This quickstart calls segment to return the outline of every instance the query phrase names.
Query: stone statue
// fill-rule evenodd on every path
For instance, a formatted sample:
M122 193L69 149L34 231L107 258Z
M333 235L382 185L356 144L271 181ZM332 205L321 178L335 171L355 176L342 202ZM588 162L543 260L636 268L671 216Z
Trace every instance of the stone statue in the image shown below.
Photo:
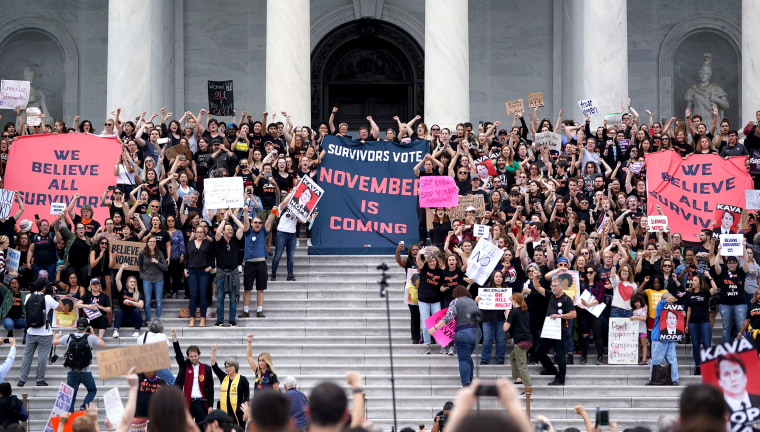
M713 106L716 106L718 110L718 121L724 118L724 114L729 105L727 94L719 85L710 82L712 74L711 66L712 60L712 53L704 53L704 62L698 72L700 82L689 87L685 94L684 98L687 104L687 109L691 110L692 115L700 115L706 125L711 124L713 115Z
M36 75L36 70L28 66L23 73L24 80L29 81L30 85L29 100L26 108L33 107L39 108L41 112L46 116L42 119L44 124L52 125L56 119L53 119L47 106L45 94L33 86L33 82ZM24 114L24 120L26 124L26 117Z

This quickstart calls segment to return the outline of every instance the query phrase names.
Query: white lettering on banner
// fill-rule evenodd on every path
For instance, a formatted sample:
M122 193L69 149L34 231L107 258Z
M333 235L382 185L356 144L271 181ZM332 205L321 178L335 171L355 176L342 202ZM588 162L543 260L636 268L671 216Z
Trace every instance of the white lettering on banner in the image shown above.
M638 360L638 345L639 325L640 321L632 321L627 318L610 318L609 323L608 354L608 364L637 364Z
M28 102L30 91L30 81L2 80L0 83L0 109L14 109L18 106L22 109L26 109Z
M466 276L474 280L479 285L484 285L503 255L503 251L486 239L481 238L477 243L475 247L472 251L468 263L468 267L466 272Z
M240 208L244 207L243 177L226 177L224 178L204 179L204 191L205 207L208 209L215 209Z
M484 310L503 310L512 308L512 299L511 301L512 292L512 288L478 288L478 295L480 298L478 305L479 309Z
M648 232L656 232L665 229L668 225L668 220L667 216L648 216Z
M422 160L424 156L423 151L413 151L404 153L392 152L385 150L369 150L357 149L335 145L336 144L329 144L326 151L329 154L354 160L374 162L387 162L391 160L391 154L394 162L399 163L411 163L415 164Z
M720 242L720 256L733 256L738 257L744 255L744 248L743 241L744 239L742 234L719 234Z

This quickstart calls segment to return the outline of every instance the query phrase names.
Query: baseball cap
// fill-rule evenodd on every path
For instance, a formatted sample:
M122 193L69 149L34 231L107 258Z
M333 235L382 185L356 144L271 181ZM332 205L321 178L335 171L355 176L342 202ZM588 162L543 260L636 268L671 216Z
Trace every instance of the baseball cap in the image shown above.
M212 410L206 417L203 421L198 424L203 425L215 421L219 421L220 425L233 423L233 419L222 410Z
M101 284L101 282L99 278L92 278L90 281L90 285L96 284L99 285Z
M557 264L561 264L563 263L568 265L570 264L569 260L565 257L561 257L557 260Z
M81 317L83 318L79 318L76 323L78 331L79 330L85 330L89 324L89 322L87 318Z
M476 173L472 173L474 174L471 174L471 180L476 180L474 179L480 180L480 176Z
M472 211L476 211L476 208L473 206L468 206L465 211L468 212Z
M508 133L505 129L501 129L498 133L498 135L504 134L508 134Z

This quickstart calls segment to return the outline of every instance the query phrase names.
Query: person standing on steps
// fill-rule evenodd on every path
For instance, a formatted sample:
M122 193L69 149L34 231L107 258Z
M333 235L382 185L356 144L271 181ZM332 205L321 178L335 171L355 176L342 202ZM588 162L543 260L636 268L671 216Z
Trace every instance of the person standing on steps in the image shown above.
M106 344L101 337L95 336L87 318L78 318L77 323L77 332L73 334L63 335L59 332L54 337L52 345L63 345L66 349L64 365L67 369L67 384L74 389L69 411L74 413L79 385L83 384L88 391L79 410L85 410L88 404L93 401L97 393L97 387L90 368L92 361L92 348L105 348Z
M453 299L445 315L437 324L427 331L431 337L437 330L453 320L456 322L454 341L456 348L461 382L462 386L468 386L473 379L474 365L472 359L472 354L481 336L478 322L482 321L481 313L468 290L461 285L454 288Z
M193 344L186 349L187 359L182 352L177 337L177 329L172 329L171 334L176 361L179 367L179 371L174 384L182 390L186 404L192 417L199 426L206 418L207 414L213 410L214 398L214 383L211 366L200 362L200 348Z
M563 331L568 325L568 320L576 318L577 314L572 300L563 291L559 281L556 279L551 282L551 294L548 299L548 304L546 316L552 320L561 319L560 326L561 339L551 339L543 338L539 339L536 357L543 367L541 375L555 375L555 379L547 385L564 385L566 373L566 342L567 334ZM554 349L559 368L556 368L550 359L547 353L552 346Z
M265 352L258 355L256 363L253 359L252 348L252 341L254 338L254 334L252 333L247 336L247 341L246 358L250 366L255 373L254 393L264 388L270 388L279 391L279 381L275 372L272 359L270 354Z
M275 238L276 246L275 252L272 263L271 281L276 281L276 275L280 260L284 250L287 249L287 281L296 281L293 274L294 256L297 241L296 230L298 219L296 215L288 209L288 204L293 195L295 189L292 189L279 206L279 211L280 217Z
M51 326L47 318L51 311L55 310L60 312L64 310L64 305L57 298L44 293L48 285L47 279L39 278L33 285L35 292L25 297L25 315L27 319L27 334L25 350L22 362L19 380L16 386L23 387L26 383L35 351L38 351L38 364L36 378L37 386L49 386L44 380L45 376L48 354L52 346L53 336Z
M244 412L240 405L250 400L250 389L248 380L239 373L239 363L233 358L229 358L225 359L224 364L225 372L217 366L216 357L217 344L211 345L211 366L213 371L217 376L221 383L220 390L220 399L216 407L233 418L238 425L245 427Z
M215 242L217 269L215 280L217 287L217 296L218 296L215 326L224 326L224 305L225 295L229 296L229 326L236 326L237 308L237 302L239 274L238 267L241 263L238 253L243 236L243 223L236 217L236 213L228 209L225 215L216 231Z
M504 314L506 320L503 325L504 332L510 331L514 342L514 347L510 357L510 361L512 374L515 384L524 384L526 388L532 388L532 383L527 366L527 352L532 345L533 338L530 327L530 318L524 296L520 293L512 293L512 309L505 310Z
M256 216L250 219L247 212L243 212L244 220L244 237L245 241L244 254L244 310L240 317L249 318L249 306L251 298L251 293L255 281L256 287L257 317L264 318L263 309L264 295L267 288L267 270L266 259L268 256L266 245L266 238L272 225L275 216L269 213L265 223L260 216Z

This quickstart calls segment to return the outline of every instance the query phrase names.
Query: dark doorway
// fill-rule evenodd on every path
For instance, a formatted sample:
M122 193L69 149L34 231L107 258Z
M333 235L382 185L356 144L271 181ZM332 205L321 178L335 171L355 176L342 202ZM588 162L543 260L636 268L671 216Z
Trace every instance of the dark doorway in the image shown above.
M384 130L390 127L397 129L393 116L397 115L404 121L423 111L424 54L421 48L408 34L394 24L372 19L362 19L345 24L335 29L319 43L312 54L312 122L314 126L327 121L333 106L340 108L335 122L346 122L353 131L360 126L368 125L366 117L372 115L381 130L380 138L384 137Z

